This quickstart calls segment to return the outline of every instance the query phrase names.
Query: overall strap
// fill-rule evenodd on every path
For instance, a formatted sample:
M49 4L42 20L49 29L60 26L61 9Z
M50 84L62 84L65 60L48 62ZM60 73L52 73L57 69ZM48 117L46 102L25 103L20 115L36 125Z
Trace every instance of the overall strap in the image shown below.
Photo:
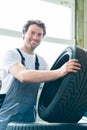
M36 54L35 66L35 70L39 70L39 63L38 56Z
M21 58L21 62L24 66L25 64L25 59L19 48L16 48L20 55L22 59ZM38 56L36 54L35 57L36 55L35 60L35 70L39 70L39 63Z
M24 66L25 64L25 59L22 54L19 48L16 48L19 53L21 57L21 62Z

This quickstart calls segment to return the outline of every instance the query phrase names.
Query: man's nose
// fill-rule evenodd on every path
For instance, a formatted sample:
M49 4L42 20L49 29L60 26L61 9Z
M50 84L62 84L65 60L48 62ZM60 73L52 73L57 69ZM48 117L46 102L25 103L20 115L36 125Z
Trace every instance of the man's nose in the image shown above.
M33 37L35 39L39 39L39 38L38 34L34 34Z

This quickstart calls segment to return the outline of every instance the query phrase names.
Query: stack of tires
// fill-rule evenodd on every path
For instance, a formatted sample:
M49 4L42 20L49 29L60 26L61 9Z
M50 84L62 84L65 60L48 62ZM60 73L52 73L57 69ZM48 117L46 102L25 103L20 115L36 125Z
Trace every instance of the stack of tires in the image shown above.
M12 122L8 124L7 130L78 130L76 129L80 130L87 129L87 125L85 124L77 123L87 111L87 52L83 49L79 47L73 46L69 46L62 52L53 65L51 69L52 70L54 70L61 67L63 64L73 58L78 59L81 65L81 69L76 73L70 73L64 77L53 81L46 82L43 87L39 100L38 105L38 113L41 119L49 123L39 124L41 123L24 123Z

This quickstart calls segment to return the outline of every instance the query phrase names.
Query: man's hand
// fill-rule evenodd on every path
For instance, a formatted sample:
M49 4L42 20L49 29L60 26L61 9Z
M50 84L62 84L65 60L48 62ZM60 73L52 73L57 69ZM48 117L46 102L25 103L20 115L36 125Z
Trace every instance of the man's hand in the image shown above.
M76 71L80 70L81 66L78 60L76 59L72 59L70 60L63 65L59 68L61 74L61 78L62 77L69 73L70 72L78 72Z

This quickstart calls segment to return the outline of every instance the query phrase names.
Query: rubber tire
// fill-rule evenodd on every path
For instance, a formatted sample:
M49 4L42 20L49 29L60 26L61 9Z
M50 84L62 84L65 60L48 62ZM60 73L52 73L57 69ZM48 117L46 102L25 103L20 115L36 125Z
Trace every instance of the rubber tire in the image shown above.
M54 123L45 124L43 123L22 123L18 122L20 123L13 122L11 123L9 123L6 130L87 130L87 124L77 124L71 123L73 124L69 123L70 124L66 123L62 123L64 124L56 123L58 124Z
M78 59L81 65L81 70L76 73L70 73L64 77L53 81L50 81L44 84L41 94L39 98L38 107L38 113L40 118L46 121L51 123L55 122L56 123L62 122L71 123L77 123L81 118L87 110L87 55L84 49L78 47L72 46L70 46L66 48L57 59L53 65L51 69L52 70L54 70L60 67L66 62L69 60L74 58Z

